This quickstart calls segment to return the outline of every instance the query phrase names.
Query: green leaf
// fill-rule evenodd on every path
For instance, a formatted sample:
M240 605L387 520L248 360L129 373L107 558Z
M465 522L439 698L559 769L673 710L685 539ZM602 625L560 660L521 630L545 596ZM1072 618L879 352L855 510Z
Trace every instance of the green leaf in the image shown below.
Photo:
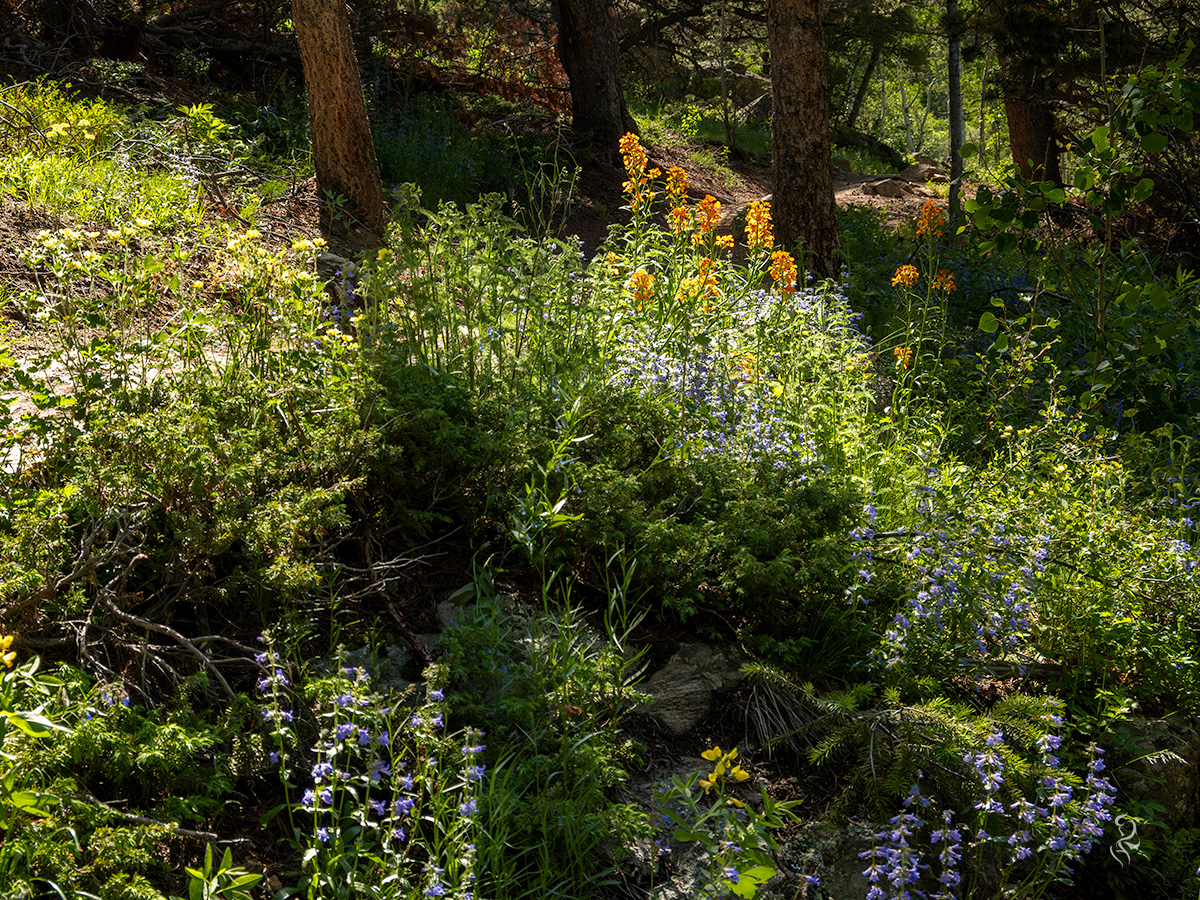
M967 142L962 145L959 151L959 155L963 160L972 158L978 154L978 147L973 143Z
M1150 178L1142 178L1133 190L1132 199L1136 202L1142 202L1149 198L1153 192L1154 188L1154 181Z
M1159 154L1166 148L1168 141L1166 135L1156 131L1152 131L1141 137L1141 144L1142 150L1148 154Z
M699 841L703 841L707 836L684 828L675 829L674 838L677 842L684 843Z
M998 352L1002 352L1008 348L1009 342L1009 338L1007 334L1001 333L997 335L994 341L993 346Z
M997 331L1000 323L992 312L989 311L982 314L979 324L979 328L986 333L990 334Z
M52 722L40 714L30 711L4 711L3 715L15 726L32 737L46 737L55 730L62 731L69 730Z

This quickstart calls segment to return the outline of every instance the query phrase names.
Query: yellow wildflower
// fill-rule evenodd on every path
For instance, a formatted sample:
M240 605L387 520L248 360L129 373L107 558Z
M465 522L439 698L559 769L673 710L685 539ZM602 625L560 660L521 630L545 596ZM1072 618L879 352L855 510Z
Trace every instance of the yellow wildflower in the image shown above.
M763 201L755 201L749 204L745 229L747 246L751 249L769 249L773 244L772 225L769 202Z
M919 280L919 274L916 268L911 265L902 265L896 271L892 280L893 286L912 286Z
M908 368L912 360L913 352L911 348L907 347L895 347L893 353L899 366L904 369Z
M5 667L10 668L14 665L16 657L16 653L10 649L14 639L13 635L0 635L0 661Z

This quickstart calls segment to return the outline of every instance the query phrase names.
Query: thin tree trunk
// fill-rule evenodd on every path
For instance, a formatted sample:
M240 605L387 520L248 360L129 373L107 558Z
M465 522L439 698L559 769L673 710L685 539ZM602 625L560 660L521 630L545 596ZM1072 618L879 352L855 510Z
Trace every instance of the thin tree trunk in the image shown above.
M983 67L981 77L979 107L979 148L978 153L980 167L986 166L987 156L987 140L986 109L985 104L988 70L988 59L985 53L982 63Z
M964 167L961 152L964 141L964 111L962 98L960 41L958 15L958 0L946 0L947 25L949 30L948 63L949 101L950 181L949 210L949 223L952 230L957 226L961 215L960 196L961 181Z
M339 220L344 213L382 239L388 219L352 39L344 0L293 0L293 13L309 103L317 188L322 192L321 227L324 233L347 231L350 223Z
M909 106L905 84L905 80L903 76L899 76L899 70L897 70L900 90L906 147L910 156L915 153L915 149L911 121Z
M780 242L821 277L834 277L840 271L837 259L838 225L833 190L828 69L819 0L767 0L767 20L773 100L772 123L772 148L776 234Z
M856 93L851 111L845 122L847 127L853 129L866 95L872 76L881 56L882 44L877 41L872 48L872 52Z

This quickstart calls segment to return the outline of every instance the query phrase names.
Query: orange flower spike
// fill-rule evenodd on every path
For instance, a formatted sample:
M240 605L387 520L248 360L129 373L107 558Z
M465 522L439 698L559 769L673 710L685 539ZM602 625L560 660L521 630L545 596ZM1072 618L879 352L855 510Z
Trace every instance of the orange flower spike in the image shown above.
M910 287L916 283L919 279L919 274L916 268L911 265L902 265L896 271L892 280L892 286L902 286Z
M715 228L721 217L721 203L710 195L706 195L698 205L701 217L698 226L701 235L706 235Z
M941 237L946 221L945 212L932 201L927 201L922 207L917 219L917 236Z
M638 309L649 303L653 299L654 291L654 276L644 270L638 270L630 278L627 286Z
M667 171L667 189L668 193L674 202L678 205L682 205L688 188L688 184L686 172L681 167L670 167Z
M733 249L734 241L733 235L720 235L715 240L715 246L724 249Z
M946 270L940 270L934 281L934 286L946 292L947 294L956 291L955 277L953 272Z
M672 232L678 234L685 230L689 224L691 219L691 212L684 204L671 209L669 214L671 221Z
M747 245L749 249L769 249L773 244L772 224L769 203L765 201L755 201L749 204L745 229Z
M776 250L771 255L771 263L769 273L780 295L794 293L796 289L797 270L792 256L784 250Z
M910 365L913 353L912 349L908 347L896 347L893 351L897 363L902 369L907 369Z

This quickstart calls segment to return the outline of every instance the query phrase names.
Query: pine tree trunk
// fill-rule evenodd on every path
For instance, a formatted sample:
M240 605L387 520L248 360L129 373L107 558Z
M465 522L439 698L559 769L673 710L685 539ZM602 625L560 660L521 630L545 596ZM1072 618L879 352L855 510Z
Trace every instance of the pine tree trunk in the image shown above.
M819 0L768 0L768 37L771 55L772 109L773 216L778 240L821 277L834 277L840 269L836 258L838 229L832 177L830 119L830 89Z
M1004 100L1013 162L1023 178L1050 181L1061 187L1062 179L1058 146L1055 136L1055 124L1053 111L1044 103L1022 98L1010 97Z
M353 45L345 0L293 0L293 13L309 102L314 160L318 189L322 192L321 225L323 233L346 232L350 223L341 219L343 213L382 239L388 218Z
M572 104L572 123L576 134L589 136L615 160L619 138L626 132L637 132L637 127L627 109L622 90L618 41L609 0L559 0L558 6L560 17L557 46L559 58L568 77Z

